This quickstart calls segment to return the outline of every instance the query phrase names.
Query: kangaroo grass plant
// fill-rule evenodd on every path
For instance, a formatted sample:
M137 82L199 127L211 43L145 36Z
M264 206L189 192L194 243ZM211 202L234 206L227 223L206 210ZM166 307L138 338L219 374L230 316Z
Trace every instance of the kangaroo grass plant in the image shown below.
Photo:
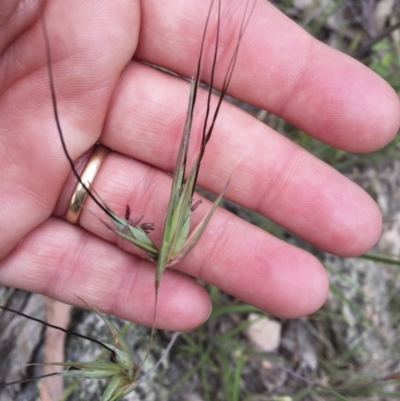
M191 78L191 83L187 114L175 167L163 233L160 247L156 246L148 234L155 228L152 223L141 223L130 221L130 209L127 205L125 217L118 216L96 192L90 189L88 183L83 182L67 149L58 112L55 87L53 78L50 42L44 18L41 19L46 49L51 97L55 121L63 150L75 177L95 203L102 209L112 224L104 222L113 232L145 251L151 261L156 262L155 287L155 306L151 333L147 352L140 365L135 365L132 352L120 331L110 322L106 316L96 309L92 308L110 329L113 339L113 344L105 344L95 339L65 330L36 319L43 324L97 343L110 353L110 359L106 361L99 360L87 362L56 362L46 364L60 366L67 369L43 377L57 375L96 379L111 378L101 401L115 401L133 391L148 375L142 375L138 380L138 375L151 349L155 329L158 295L162 275L166 268L176 263L188 254L200 238L222 198L230 181L230 177L212 206L198 226L190 232L190 217L200 202L192 201L202 160L208 143L213 132L219 111L230 84L235 67L242 38L250 19L256 0L247 0L238 32L237 42L228 65L215 109L211 111L211 101L219 47L221 8L221 0L211 0L202 37L197 67L196 76ZM194 111L199 88L206 34L212 12L217 14L217 22L211 72L209 78L209 87L200 147L192 167L188 167L188 156ZM156 368L168 352L177 337L176 332L161 359L152 370ZM14 310L3 308L28 318L30 317ZM3 387L17 382L2 384Z
M44 365L61 366L67 369L60 372L56 372L34 378L39 379L54 376L66 376L77 378L100 379L109 378L110 380L100 401L114 401L130 393L146 379L160 364L166 357L177 338L179 333L175 333L172 337L169 344L161 357L150 371L138 378L139 370L134 361L134 356L121 331L115 327L107 317L95 308L91 308L104 322L111 332L113 339L113 344L104 343L93 338L61 328L7 307L0 306L2 310L12 312L24 317L30 319L57 330L88 340L97 344L104 348L109 354L109 360L98 360L86 362L60 362L36 364L28 365ZM32 380L28 379L2 384L0 384L0 388Z

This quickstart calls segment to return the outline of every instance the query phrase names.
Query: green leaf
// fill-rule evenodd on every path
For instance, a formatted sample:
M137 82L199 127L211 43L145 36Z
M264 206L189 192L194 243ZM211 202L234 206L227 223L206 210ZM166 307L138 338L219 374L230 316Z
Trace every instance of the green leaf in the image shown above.
M109 382L102 396L101 401L115 401L122 397L124 392L123 388L129 383L126 379L125 377L118 376L114 376Z
M186 206L184 202L187 196L181 194L184 192L184 175L186 167L189 141L192 123L194 99L196 87L196 83L192 78L187 114L175 168L174 173L167 213L163 230L162 242L159 251L156 270L155 286L157 291L159 285L161 276L167 267L171 256L171 246L174 242L174 239L178 237L177 243L182 240L180 239L184 233L182 232L177 233L178 226L187 228L188 232L189 222L184 224L182 218L184 214L190 213L190 203Z
M42 363L39 365L54 366L58 366L65 367L71 369L60 372L60 375L65 376L98 379L106 378L112 376L120 374L122 370L120 366L115 363L106 361L73 362L68 361L66 362Z
M115 217L110 221L115 225L116 229L113 230L117 235L127 240L146 252L150 256L152 260L156 260L158 255L158 250L153 242L146 232L139 226L133 225L128 221L123 218L119 217L113 210L107 207L108 211Z
M95 308L92 308L99 316L105 323L109 329L113 337L114 341L114 346L109 345L110 348L113 348L116 353L117 361L123 368L130 370L134 369L134 360L132 351L120 330L113 325L109 319L105 315Z
M222 199L228 187L232 177L233 173L232 171L231 175L217 198L213 203L212 207L203 219L197 226L193 231L178 254L176 255L175 260L171 264L176 263L189 253L194 246L200 238L215 211Z
M107 228L111 229L114 233L135 245L146 252L153 261L157 260L158 254L158 250L157 248L147 233L142 227L138 225L134 225L129 221L117 215L109 205L93 190L93 191L100 200L104 208L108 213L111 217L110 220L116 228L111 227L106 223L104 223Z

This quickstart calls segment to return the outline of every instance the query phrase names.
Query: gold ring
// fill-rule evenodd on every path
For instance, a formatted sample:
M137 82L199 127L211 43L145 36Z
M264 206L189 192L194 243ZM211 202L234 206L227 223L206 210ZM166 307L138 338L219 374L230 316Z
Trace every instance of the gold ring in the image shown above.
M110 153L110 149L97 143L93 152L89 158L81 174L81 179L85 186L89 189L95 178L106 156ZM79 223L80 215L87 196L87 191L79 181L75 187L68 208L65 218L67 222L76 225Z

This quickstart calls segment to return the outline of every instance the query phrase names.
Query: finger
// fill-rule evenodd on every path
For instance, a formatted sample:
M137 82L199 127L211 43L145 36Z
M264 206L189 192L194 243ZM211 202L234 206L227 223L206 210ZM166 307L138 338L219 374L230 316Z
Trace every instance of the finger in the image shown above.
M31 233L16 247L14 251L0 262L0 280L4 285L44 294L65 303L86 307L81 298L89 305L95 307L106 313L112 314L131 321L151 326L154 310L154 281L155 269L152 263L141 258L133 256L75 226L70 225L59 219L51 218ZM157 324L159 328L176 331L189 330L204 322L209 315L211 306L206 290L194 281L175 271L169 271L164 275L162 288L160 288L157 315Z
M22 237L47 218L51 213L69 169L58 138L52 107L44 38L40 21L36 20L27 31L15 38L2 55L3 86L0 101L0 169L2 173L0 184L0 193L7 194L2 203L2 217L0 223L0 258L9 252ZM47 2L43 13L47 26L53 62L53 71L62 126L66 133L66 142L73 158L80 155L96 141L100 134L109 99L123 67L132 56L138 33L138 4L129 0L117 2L99 3L95 1L55 1Z
M317 259L300 249L281 241L262 230L244 221L220 208L214 215L200 240L190 253L176 268L188 274L202 279L241 299L273 314L284 317L302 316L310 313L320 307L325 300L327 292L327 279L325 271ZM106 158L94 182L94 188L114 210L122 215L127 204L131 206L133 221L139 216L144 215L143 221L155 222L156 229L152 236L156 244L160 244L163 224L171 185L171 176L149 166L113 152ZM120 247L139 255L138 250L110 232L100 220L105 218L94 203L88 198L82 211L79 225L94 234L112 242L117 242ZM210 207L210 202L205 200L192 215L192 228L198 223ZM63 192L62 196L68 198L67 194ZM196 194L195 201L199 198Z
M381 231L381 216L375 202L356 185L297 145L230 104L226 103L221 108L213 136L208 145L200 172L199 185L215 193L220 191L237 162L241 160L226 196L231 200L264 215L323 250L344 256L357 255L366 251L376 243ZM173 171L186 114L189 84L177 78L166 75L149 67L132 63L124 72L116 92L118 96L113 97L101 140L105 145L166 171ZM195 153L199 146L206 106L205 93L201 92L198 97L193 126L189 163L194 160Z
M280 116L316 138L336 147L353 152L367 152L381 148L393 138L400 126L400 103L396 94L383 79L352 58L319 42L268 2L257 1L242 42L240 51L230 90L232 95ZM154 0L143 2L142 29L136 57L165 67L189 77L194 75L207 9L201 1L174 2ZM238 31L246 4L245 0L223 2L221 33L220 41L222 45L217 68L216 86L220 88L233 50L237 43ZM212 53L211 49L205 53L204 79L209 81ZM210 32L215 32L217 14L213 13ZM212 42L213 34L207 37L207 46Z

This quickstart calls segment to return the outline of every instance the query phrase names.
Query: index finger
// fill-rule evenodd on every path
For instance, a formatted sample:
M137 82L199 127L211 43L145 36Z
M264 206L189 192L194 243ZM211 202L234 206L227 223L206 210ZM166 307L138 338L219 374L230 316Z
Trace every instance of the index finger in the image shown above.
M396 94L385 81L362 64L348 56L319 42L268 2L257 0L243 39L241 51L230 88L231 95L278 115L318 139L338 148L354 152L368 152L380 148L391 140L400 125L400 104ZM191 0L172 3L166 0L150 0L142 3L142 24L139 43L135 57L167 68L189 77L194 74L198 53L201 29L207 9L202 3ZM236 46L238 29L244 10L246 1L242 0L223 1L221 36L220 42L223 49L220 53L215 83L217 87L221 86L232 49ZM212 49L205 53L205 78L209 75L207 70L211 65ZM211 27L208 39L213 37L217 18L215 14L211 19Z

